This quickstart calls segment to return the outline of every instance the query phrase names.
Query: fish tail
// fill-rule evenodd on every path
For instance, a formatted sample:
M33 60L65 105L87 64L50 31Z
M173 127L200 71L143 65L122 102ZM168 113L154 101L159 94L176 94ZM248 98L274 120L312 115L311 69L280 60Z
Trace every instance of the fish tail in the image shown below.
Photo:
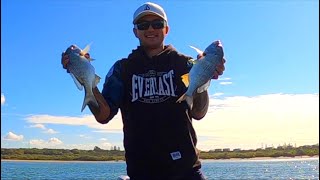
M191 96L189 96L185 94L184 94L175 102L180 103L185 100L187 103L190 109L192 109L193 105L193 97Z
M95 98L94 95L88 95L90 96L86 96L83 103L81 111L82 112L86 106L86 105L90 104L96 106L94 107L99 107L98 103Z
M88 93L84 93L86 94L84 99L81 111L82 112L86 106L86 105L90 104L96 107L99 107L98 103L95 98L95 97L92 92L92 91Z

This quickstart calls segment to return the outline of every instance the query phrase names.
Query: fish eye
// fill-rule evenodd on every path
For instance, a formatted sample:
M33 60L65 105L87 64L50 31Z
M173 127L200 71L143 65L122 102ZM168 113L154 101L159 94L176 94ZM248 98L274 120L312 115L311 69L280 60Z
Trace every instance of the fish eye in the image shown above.
M71 50L75 50L76 48L76 46L75 45L71 45L70 48Z

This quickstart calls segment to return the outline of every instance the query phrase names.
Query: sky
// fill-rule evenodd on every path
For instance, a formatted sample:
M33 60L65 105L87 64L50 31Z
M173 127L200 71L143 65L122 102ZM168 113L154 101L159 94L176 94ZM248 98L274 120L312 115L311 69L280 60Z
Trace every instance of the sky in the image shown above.
M192 121L198 137L198 148L202 150L225 148L255 149L290 144L294 146L311 145L319 143L319 1L313 0L267 0L211 1L207 0L173 1L152 1L159 4L166 10L170 30L164 44L172 44L179 52L196 58L197 53L189 47L191 45L203 50L214 40L222 40L226 61L224 74L217 80L212 80L209 90L210 98L210 106L207 114L201 121ZM145 1L83 0L76 1L54 0L31 1L15 0L2 0L1 5L1 148L33 148L92 149L97 146L105 150L117 145L123 151L123 141L122 122L120 112L107 124L98 124L88 108L81 112L81 108L85 91L79 91L68 73L63 69L60 61L61 55L72 43L82 48L91 43L90 56L95 59L92 63L98 75L103 78L97 86L101 91L107 72L116 61L127 56L139 43L132 31L132 20L134 11Z

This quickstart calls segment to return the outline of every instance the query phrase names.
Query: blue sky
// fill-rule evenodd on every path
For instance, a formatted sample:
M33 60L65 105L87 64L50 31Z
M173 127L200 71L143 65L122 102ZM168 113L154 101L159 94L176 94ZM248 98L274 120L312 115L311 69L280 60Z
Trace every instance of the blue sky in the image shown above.
M257 1L250 0L230 1L166 1L152 1L162 5L167 14L170 31L164 43L173 45L181 53L196 57L196 52L189 45L204 49L213 41L218 39L222 41L227 62L224 74L217 80L212 81L209 89L210 99L210 109L205 118L194 122L199 141L198 147L203 150L222 148L236 148L247 149L281 145L290 143L297 146L316 144L319 140L319 2L314 0L291 0L277 1L273 0ZM123 149L122 141L123 137L121 117L119 113L107 126L97 123L88 108L80 112L85 91L78 91L70 75L65 72L60 63L61 54L71 43L83 48L92 41L90 53L95 60L92 64L96 68L96 72L103 80L97 85L101 91L105 75L116 60L125 57L139 44L133 33L132 16L137 7L146 1L104 1L100 0L88 1L66 1L62 0L48 1L3 0L1 4L1 147L71 148L92 149L95 145L108 150L112 146L119 146Z

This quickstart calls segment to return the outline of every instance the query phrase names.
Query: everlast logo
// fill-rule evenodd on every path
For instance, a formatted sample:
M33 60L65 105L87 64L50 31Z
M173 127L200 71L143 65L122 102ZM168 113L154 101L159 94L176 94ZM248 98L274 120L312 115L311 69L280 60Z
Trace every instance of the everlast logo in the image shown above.
M173 82L174 73L173 69L168 72L156 72L153 70L151 70L147 72L148 73L137 75L133 75L132 78L132 102L139 100L140 102L149 103L158 103L162 102L166 100L171 96L176 97L175 91L176 87Z

